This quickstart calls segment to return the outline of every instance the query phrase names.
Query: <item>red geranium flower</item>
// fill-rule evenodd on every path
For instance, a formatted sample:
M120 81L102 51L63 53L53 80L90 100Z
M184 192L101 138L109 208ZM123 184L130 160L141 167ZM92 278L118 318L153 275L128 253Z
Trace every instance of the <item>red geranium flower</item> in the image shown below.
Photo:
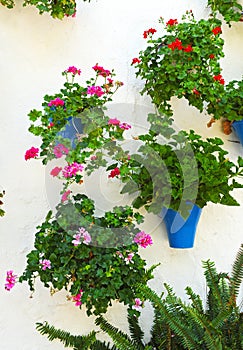
M189 44L185 47L183 47L183 51L188 52L192 52L193 50L192 46Z
M26 151L25 156L25 160L31 159L32 158L36 158L38 155L39 149L34 147L31 147L30 149Z
M132 61L132 65L138 63L139 63L142 61L138 58L133 58Z
M213 77L215 81L219 81L220 84L224 85L225 84L225 80L223 79L221 74L220 74L218 75L217 75Z
M219 26L217 27L216 27L213 29L212 30L213 34L216 35L222 33L221 27Z
M153 34L152 35L158 30L151 28L146 31L144 31L143 36L145 39L146 39L149 34Z
M112 170L111 171L108 177L111 178L113 178L119 175L120 175L120 169L117 167Z
M175 41L170 44L168 44L168 48L169 48L173 51L176 49L181 50L183 49L182 42L177 38L176 37Z
M166 26L172 26L178 24L178 23L177 19L170 19L166 24Z
M195 95L200 95L199 91L195 88L194 87L193 92Z

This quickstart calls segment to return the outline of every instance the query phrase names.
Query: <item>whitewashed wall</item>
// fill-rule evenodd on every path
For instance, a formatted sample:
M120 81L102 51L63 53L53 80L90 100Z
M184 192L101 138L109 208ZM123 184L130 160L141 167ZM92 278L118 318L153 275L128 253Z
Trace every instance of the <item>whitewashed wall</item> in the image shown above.
M62 71L71 65L75 65L83 70L85 78L92 73L91 67L97 62L109 69L114 68L118 79L123 80L125 84L114 98L114 102L146 111L150 104L149 99L138 94L144 84L135 77L134 68L130 66L131 61L146 44L142 36L144 30L158 25L158 17L179 18L188 9L192 9L196 18L207 17L206 0L172 0L168 1L158 0L145 1L137 0L94 0L89 4L78 0L77 18L67 18L62 21L52 19L48 14L40 16L34 7L23 8L20 0L14 10L9 10L0 6L0 114L1 118L0 139L0 161L1 167L0 184L6 191L4 208L6 212L5 218L0 218L0 318L0 350L63 350L63 345L58 342L50 342L36 331L34 323L45 321L76 334L87 333L94 327L92 317L88 318L85 313L66 300L64 291L51 297L48 290L39 285L32 299L26 284L19 284L10 293L4 290L6 270L13 269L17 274L21 274L25 266L25 256L32 249L34 238L35 227L42 222L52 203L52 194L46 179L46 172L40 161L24 161L24 151L33 145L38 146L39 140L28 132L29 122L26 114L33 108L39 108L44 94L56 92L63 82ZM149 265L160 262L161 266L155 271L155 279L149 284L158 291L162 291L162 283L166 282L174 286L176 292L184 298L184 289L188 284L204 297L206 293L201 261L208 259L215 261L219 270L230 271L232 262L242 241L242 227L243 223L242 206L232 208L209 204L203 211L199 224L194 248L186 250L172 250L168 245L164 227L159 218L152 215L147 216L143 228L153 236L154 246L141 251L142 256L147 259ZM210 131L206 126L207 116L199 116L198 112L182 101L174 101L177 128L192 128L206 136L219 135L225 139L225 145L233 159L242 154L242 147L227 140L235 137L224 137L216 124ZM237 23L230 28L223 26L223 33L225 40L225 57L222 61L224 78L228 81L232 79L240 79L243 72L243 48L241 41L243 33L243 23ZM122 306L116 304L108 312L107 319L126 330L126 318ZM109 191L104 190L104 184L99 181L100 187L104 201L115 206L126 199L119 197L109 198ZM151 309L144 308L141 322L147 326L151 321ZM235 191L236 198L243 204L243 192ZM141 112L141 121L138 117L135 122L141 126L145 117ZM145 328L147 338L149 329Z

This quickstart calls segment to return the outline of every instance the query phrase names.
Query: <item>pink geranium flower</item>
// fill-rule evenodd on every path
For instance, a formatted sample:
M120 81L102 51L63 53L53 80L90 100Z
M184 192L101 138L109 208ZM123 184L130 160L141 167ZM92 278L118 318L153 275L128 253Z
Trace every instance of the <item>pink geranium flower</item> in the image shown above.
M126 123L120 123L119 126L121 129L127 130L131 128L131 125L130 125Z
M75 76L75 75L79 75L81 74L81 70L75 67L75 66L72 66L68 67L65 71L66 73L70 73ZM72 17L74 17L73 14Z
M47 259L40 259L39 262L42 266L42 270L46 270L47 268L50 269L51 269L51 261Z
M84 166L76 162L75 162L70 165L65 166L62 172L62 173L65 178L70 178L74 176L77 176L75 175L79 172L83 172L82 171L84 168Z
M69 198L69 196L71 192L72 191L68 190L66 191L62 194L61 201L64 202L68 200Z
M77 234L73 235L74 240L71 242L76 246L80 244L83 243L87 245L91 242L91 237L87 230L83 227L80 227L76 233ZM81 239L83 239L82 243L81 240Z
M62 144L59 144L55 146L54 145L53 152L56 158L60 158L64 155L67 155L69 153L69 149Z
M65 103L63 100L58 97L56 98L55 99L50 101L48 104L49 107L59 107L59 106L63 107Z
M134 254L135 253L132 252L128 253L127 257L124 259L126 263L126 264L133 263L134 263L132 260L134 256Z
M87 89L87 94L91 95L95 95L99 97L100 97L105 93L102 88L101 86L89 86Z
M135 298L135 304L131 307L136 310L140 310L142 307L142 300L141 302L140 298Z
M32 147L30 149L26 151L25 156L25 160L28 160L32 158L36 158L38 156L39 150L38 148Z
M81 300L83 292L83 291L81 288L79 292L77 295L73 296L72 297L73 301L75 302L75 306L79 306L82 305L82 301Z
M107 77L112 74L111 73L109 70L105 69L101 66L100 67L97 63L96 65L92 67L97 73L97 74L103 76L103 77Z
M52 169L50 173L53 177L54 177L58 176L60 172L62 169L61 167L56 167Z
M152 239L150 235L145 233L146 232L142 231L138 233L137 233L135 237L134 238L134 242L138 244L140 246L144 248L146 248L148 245L152 245L153 243Z
M81 237L82 237L81 233L78 233L73 235L74 240L71 242L75 245L73 246L76 246L81 244Z
M15 275L13 274L13 270L11 270L7 271L7 273L5 287L6 290L9 291L13 288L16 282L17 275Z
M108 124L109 125L120 125L120 121L116 118L111 119L113 118L109 119Z

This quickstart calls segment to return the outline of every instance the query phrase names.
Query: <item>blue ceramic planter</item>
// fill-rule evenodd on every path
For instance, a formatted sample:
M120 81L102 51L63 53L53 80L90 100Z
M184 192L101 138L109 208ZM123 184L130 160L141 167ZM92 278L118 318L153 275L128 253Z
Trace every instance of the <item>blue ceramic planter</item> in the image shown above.
M177 212L171 209L163 208L160 216L163 217L167 232L169 241L169 246L173 248L192 248L194 245L195 236L198 222L201 214L202 209L196 205L188 204L192 206L192 208L190 211L190 214L186 220Z
M67 124L65 126L57 135L70 140L71 142L71 147L74 148L75 148L76 144L75 142L77 139L77 134L82 134L83 130L83 126L80 118L75 118L69 117L68 120Z
M239 120L241 121L234 121L231 125L236 134L240 141L241 145L243 145L243 120Z

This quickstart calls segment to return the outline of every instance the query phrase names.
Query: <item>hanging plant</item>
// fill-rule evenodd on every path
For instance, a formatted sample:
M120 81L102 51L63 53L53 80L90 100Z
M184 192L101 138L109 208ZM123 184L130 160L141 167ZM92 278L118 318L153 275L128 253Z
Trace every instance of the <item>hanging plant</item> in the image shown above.
M145 50L140 51L139 57L133 59L132 63L137 70L136 75L144 80L145 84L141 94L147 93L162 115L172 116L173 114L171 103L171 97L184 98L193 106L202 112L206 104L213 100L224 91L224 80L221 75L220 58L224 56L223 49L224 41L221 37L221 21L214 17L207 19L195 20L192 11L187 11L180 22L176 19L171 19L166 22L161 17L159 21L162 26L162 35L160 35L156 29L150 28L144 32L144 38L147 39L147 46Z
M231 126L233 122L238 121L243 121L243 108L242 104L243 94L243 78L240 80L232 80L225 86L225 90L223 94L209 104L208 108L208 112L212 115L212 119L209 126L215 121L221 119L223 122L223 130L225 134L231 134Z
M36 279L40 279L44 286L50 289L51 294L63 289L67 290L67 298L81 308L86 307L87 315L105 313L112 300L117 300L131 307L136 295L133 287L137 283L145 283L153 277L152 272L155 266L146 271L146 261L140 257L138 251L139 247L145 248L153 243L151 237L135 226L143 221L143 217L139 214L134 212L129 206L121 207L116 207L111 211L106 212L102 217L96 217L94 213L95 209L93 201L85 195L78 194L57 206L57 212L54 217L50 211L43 223L38 227L35 236L34 248L27 256L27 265L23 274L18 278L12 271L8 271L5 287L9 291L16 282L27 281L31 291L34 291Z
M23 5L24 7L28 5L31 5L35 6L38 10L40 15L46 12L50 14L53 18L62 19L66 16L67 17L71 17L69 16L75 17L76 13L76 0L68 0L70 1L62 0L24 0ZM15 4L14 0L0 0L0 3L10 9L14 7L16 5ZM82 0L84 1L88 1L90 2L92 0Z
M243 8L241 4L236 0L208 0L207 6L211 7L212 12L216 14L220 14L224 19L229 26L231 26L231 22L235 22L242 21L242 12Z

